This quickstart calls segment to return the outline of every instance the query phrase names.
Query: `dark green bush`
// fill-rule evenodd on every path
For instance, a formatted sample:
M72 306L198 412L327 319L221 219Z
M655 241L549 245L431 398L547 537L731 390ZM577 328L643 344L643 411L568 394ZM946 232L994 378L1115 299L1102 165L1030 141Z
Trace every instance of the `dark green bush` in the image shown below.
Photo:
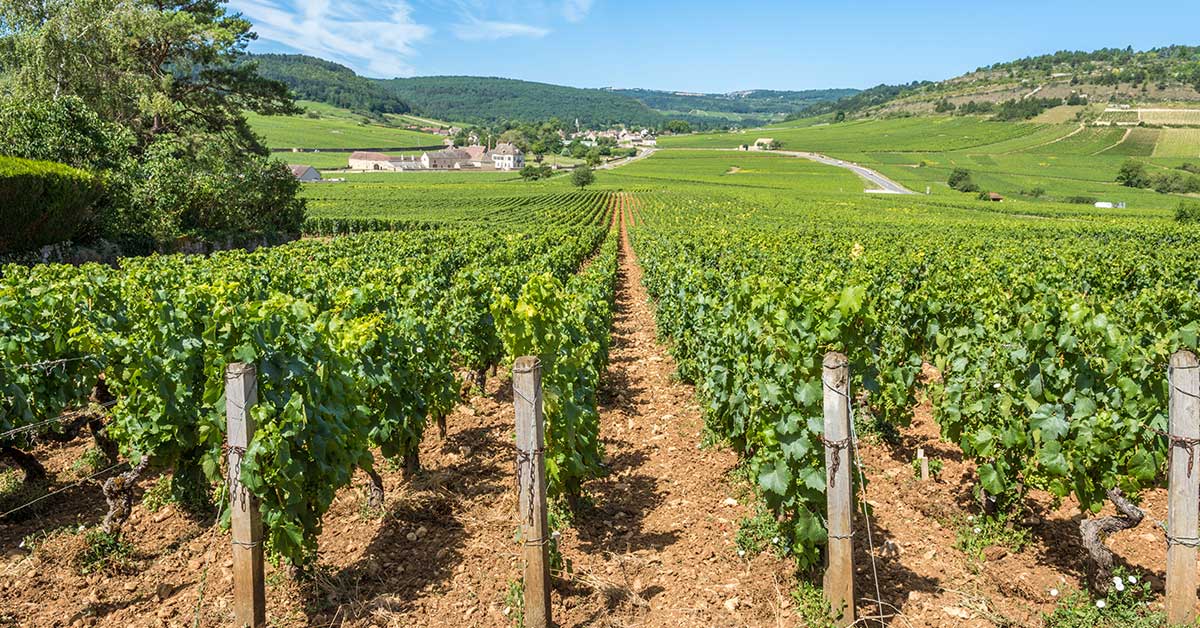
M81 170L57 163L0 156L0 253L18 252L73 239L91 218L93 208L103 194L103 187L95 176Z
M968 170L961 168L955 168L952 172L948 179L948 183L949 187L958 191L966 193L975 193L980 192L979 186L974 183Z
M1180 223L1185 224L1191 224L1200 223L1200 202L1187 200L1180 202L1175 213L1175 220Z

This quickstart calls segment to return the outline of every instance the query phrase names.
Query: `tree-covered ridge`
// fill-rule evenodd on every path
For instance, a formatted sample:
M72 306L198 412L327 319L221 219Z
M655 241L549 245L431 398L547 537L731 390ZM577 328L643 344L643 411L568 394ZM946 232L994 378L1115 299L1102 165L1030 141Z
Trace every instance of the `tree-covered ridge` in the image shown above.
M753 90L734 92L723 94L699 94L643 89L612 89L616 93L628 95L659 111L671 111L686 112L694 110L743 114L759 114L764 115L797 113L815 104L836 100L857 94L861 90L836 88L797 91Z
M914 81L907 84L889 85L883 84L834 100L823 101L810 106L801 113L790 116L792 119L836 112L851 113L881 105L925 87L934 84L928 81Z
M1070 73L1073 79L1101 84L1156 82L1176 82L1193 86L1200 91L1200 46L1180 46L1176 45L1136 52L1132 47L1123 48L1106 48L1094 51L1060 51L1050 54L1028 57L1009 62L993 64L979 69L976 73L1003 72L1025 76L1049 76L1060 73Z
M365 112L402 114L410 111L410 107L403 100L374 81L357 75L352 69L342 65L311 56L294 54L260 54L251 56L249 60L256 64L259 75L286 84L299 99L320 102L355 111Z
M485 124L510 120L537 121L555 118L573 122L577 118L583 126L604 126L618 124L655 127L665 124L667 117L634 98L606 90L568 87L510 79L460 76L435 76L385 80L378 83L412 106L417 113L438 119Z

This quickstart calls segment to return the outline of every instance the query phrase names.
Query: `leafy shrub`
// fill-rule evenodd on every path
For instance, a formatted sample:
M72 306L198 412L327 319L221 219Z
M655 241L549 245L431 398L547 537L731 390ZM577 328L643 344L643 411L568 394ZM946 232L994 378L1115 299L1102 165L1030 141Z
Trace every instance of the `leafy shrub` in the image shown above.
M587 166L582 166L576 168L572 174L571 180L573 185L580 188L584 188L595 181L595 175L592 169Z
M28 250L74 238L92 218L94 206L101 197L104 189L96 177L84 171L62 164L0 156L0 253Z
M1126 187L1139 188L1147 188L1151 187L1152 183L1151 179L1147 173L1143 163L1132 160L1127 160L1121 167L1116 178L1116 182Z
M952 172L948 179L948 186L952 189L967 193L975 193L980 191L979 186L973 182L970 172L963 168L955 168Z
M1167 628L1168 624L1163 613L1151 611L1149 603L1153 596L1150 585L1142 579L1132 575L1122 568L1118 568L1114 574L1113 585L1105 597L1094 600L1082 592L1072 592L1065 595L1052 613L1044 615L1044 625L1048 628Z
M1071 204L1094 205L1097 201L1096 197L1082 196L1069 196L1063 198L1063 202Z
M970 516L957 522L955 547L972 559L982 560L986 549L995 546L1002 547L1014 553L1022 551L1030 541L1030 531L1016 526L1008 519L1000 515L992 517L978 517Z
M1181 201L1175 212L1175 221L1182 224L1191 224L1200 223L1200 202L1187 200Z
M80 574L85 575L102 571L121 570L127 567L135 549L132 544L122 539L119 534L109 534L98 528L88 532L84 539L86 546L75 556L75 562Z

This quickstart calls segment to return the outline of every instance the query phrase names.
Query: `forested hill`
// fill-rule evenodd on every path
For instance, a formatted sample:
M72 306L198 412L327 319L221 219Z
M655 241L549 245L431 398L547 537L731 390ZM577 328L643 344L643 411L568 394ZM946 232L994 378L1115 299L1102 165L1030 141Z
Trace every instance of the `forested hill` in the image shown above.
M760 90L748 90L722 94L677 92L642 89L613 89L614 92L630 96L661 112L712 112L766 117L797 113L820 103L835 101L859 93L858 89L829 89L794 91Z
M271 54L251 55L250 60L257 63L258 73L266 78L285 83L299 99L320 102L359 112L390 113L406 113L410 111L408 104L392 92L382 87L378 82L359 76L351 69L336 63L305 55Z
M1006 104L1038 98L1042 103L1030 111L1061 102L1092 103L1098 105L1119 104L1200 102L1200 46L1168 46L1139 51L1129 48L1109 48L1092 51L1063 51L992 64L953 78L936 82L920 81L902 85L882 85L834 102L815 105L799 115L839 112L856 115L906 115L960 111L965 105L969 113L987 113L1000 110Z
M508 120L537 121L556 117L571 124L577 118L583 126L602 126L616 124L657 127L666 122L667 116L629 96L607 90L578 88L509 79L460 76L437 76L385 80L378 83L409 104L415 112L439 119L475 123L489 123Z

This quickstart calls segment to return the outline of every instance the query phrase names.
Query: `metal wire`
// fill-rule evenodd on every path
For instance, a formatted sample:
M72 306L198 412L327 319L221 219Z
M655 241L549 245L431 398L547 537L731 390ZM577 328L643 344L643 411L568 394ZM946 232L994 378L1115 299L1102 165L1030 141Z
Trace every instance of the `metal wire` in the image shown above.
M1 514L0 519L6 518L10 515L20 511L41 501L70 489L78 487L95 478L128 463L118 463L103 470L97 472L70 485L65 486L46 494L18 507Z
M42 426L58 422L63 422L83 416L85 413L84 409L76 412L62 415L58 417L19 427L4 432L0 432L0 439L27 432L35 431ZM101 408L108 408L115 405L118 401L114 400L105 403L93 404Z

